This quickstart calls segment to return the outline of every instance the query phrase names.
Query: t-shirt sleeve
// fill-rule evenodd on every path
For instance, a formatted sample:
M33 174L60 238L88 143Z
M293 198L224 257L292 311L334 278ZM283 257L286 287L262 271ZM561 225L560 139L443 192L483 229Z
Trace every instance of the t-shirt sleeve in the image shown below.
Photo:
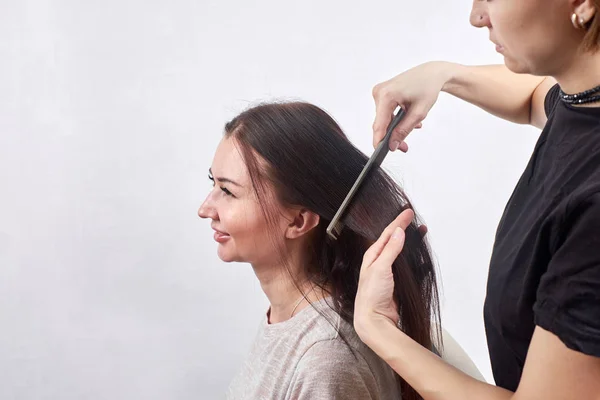
M560 88L558 83L549 89L548 93L547 93L545 98L544 105L546 117L549 117L553 111L560 100Z
M536 325L555 334L569 348L593 356L600 357L600 194L596 193L567 208L558 232L556 242L551 250L553 254L547 270L541 278L534 309Z
M346 345L334 340L326 340L314 344L304 355L298 363L292 381L289 399L298 400L329 400L334 399L339 400L370 399L375 400L379 399L375 379L367 364L358 352L354 355Z

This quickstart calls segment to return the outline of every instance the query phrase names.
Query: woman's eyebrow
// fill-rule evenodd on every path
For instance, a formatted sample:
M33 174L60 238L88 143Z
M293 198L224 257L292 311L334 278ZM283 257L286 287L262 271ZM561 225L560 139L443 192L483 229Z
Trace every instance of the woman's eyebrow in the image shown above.
M231 179L224 177L213 177L217 180L221 182L228 183L230 183L234 185L239 187L243 187L244 186L240 184ZM209 168L209 174L212 175L212 169Z

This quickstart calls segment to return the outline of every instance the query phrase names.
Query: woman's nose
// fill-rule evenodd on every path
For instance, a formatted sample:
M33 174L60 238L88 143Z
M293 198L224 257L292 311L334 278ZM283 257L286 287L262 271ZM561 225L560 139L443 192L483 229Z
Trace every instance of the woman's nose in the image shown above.
M201 218L206 218L217 219L218 214L214 205L213 202L212 196L213 192L211 191L206 198L199 208L198 211L198 216Z
M487 11L487 0L473 0L472 10L470 16L470 23L475 27L481 28L483 27L487 27L491 24L489 18Z

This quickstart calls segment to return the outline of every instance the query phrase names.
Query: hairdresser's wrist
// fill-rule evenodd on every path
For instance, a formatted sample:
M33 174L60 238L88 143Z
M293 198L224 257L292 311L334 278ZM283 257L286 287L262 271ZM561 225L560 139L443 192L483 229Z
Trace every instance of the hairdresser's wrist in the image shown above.
M398 329L392 320L380 314L373 312L369 313L365 313L355 316L354 321L355 330L363 342L373 349L378 346L379 341L382 339L382 333L388 330L390 327L397 330Z
M461 75L465 73L466 67L463 65L456 63L449 62L443 61L436 61L436 66L439 70L439 74L443 82L442 91L448 93L453 94L453 89L465 79L461 79Z
M403 357L403 353L402 349L407 343L413 341L390 320L384 317L373 316L360 322L360 326L357 331L361 330L359 336L364 343L372 350L384 361L389 364L396 362Z

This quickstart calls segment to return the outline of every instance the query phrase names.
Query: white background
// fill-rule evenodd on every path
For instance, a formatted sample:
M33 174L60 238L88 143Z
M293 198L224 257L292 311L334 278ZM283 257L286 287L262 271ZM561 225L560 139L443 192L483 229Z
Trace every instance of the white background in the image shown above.
M196 210L211 185L205 176L226 121L255 101L280 98L309 100L331 112L362 151L371 154L372 86L424 61L442 59L468 64L501 63L485 31L472 28L468 22L471 1L296 1L118 0L88 1L0 0L0 399L220 399L249 346L267 304L249 265L223 264L217 257L209 223L196 217ZM487 377L491 379L482 319L486 275L496 224L538 137L536 129L509 124L444 94L419 131L411 136L409 154L390 154L385 165L400 180L430 228L430 238L443 277L443 322Z

